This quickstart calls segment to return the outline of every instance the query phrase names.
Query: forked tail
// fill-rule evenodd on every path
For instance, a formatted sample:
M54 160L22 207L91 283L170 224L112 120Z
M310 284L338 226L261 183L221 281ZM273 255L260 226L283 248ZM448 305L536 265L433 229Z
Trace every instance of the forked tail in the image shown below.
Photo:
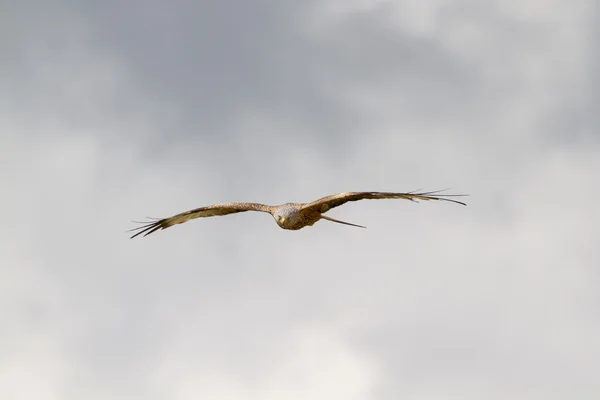
M351 226L363 228L365 228L367 227L363 226L346 222L338 220L335 219L321 214L321 218L324 219L334 222Z

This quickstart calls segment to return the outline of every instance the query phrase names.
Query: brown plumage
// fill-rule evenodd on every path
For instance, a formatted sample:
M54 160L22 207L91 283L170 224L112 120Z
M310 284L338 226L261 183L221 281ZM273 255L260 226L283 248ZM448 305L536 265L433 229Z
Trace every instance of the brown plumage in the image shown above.
M323 214L331 209L352 201L367 199L404 199L412 201L425 200L433 200L446 201L466 205L462 202L449 198L466 195L441 195L437 192L413 192L403 193L381 192L351 192L341 193L325 197L309 203L288 203L277 206L272 206L256 203L220 203L187 211L170 217L146 223L142 226L132 229L131 231L140 230L130 238L143 234L147 235L159 230L168 228L174 225L186 222L192 219L204 217L219 216L248 211L257 211L269 213L273 216L280 227L289 230L297 230L307 226L311 226L321 219L327 220L343 224L364 228L363 226L337 220Z

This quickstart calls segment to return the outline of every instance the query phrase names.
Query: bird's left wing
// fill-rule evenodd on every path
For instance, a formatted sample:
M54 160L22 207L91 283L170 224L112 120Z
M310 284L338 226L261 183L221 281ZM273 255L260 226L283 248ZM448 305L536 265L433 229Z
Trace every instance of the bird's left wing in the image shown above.
M141 226L130 230L131 231L140 231L130 237L133 238L141 234L147 235L159 230L168 228L174 225L183 223L196 218L219 216L248 211L258 211L270 213L272 207L267 205L256 203L241 203L222 203L194 209L178 214L168 218L160 219L149 223L145 223Z
M424 200L436 200L452 202L457 204L466 205L465 203L450 198L448 197L466 196L464 195L441 195L439 190L431 192L410 192L404 193L382 192L348 192L331 195L306 204L302 206L302 210L314 210L323 213L333 208L344 204L350 201L356 201L366 199L404 199L413 201Z

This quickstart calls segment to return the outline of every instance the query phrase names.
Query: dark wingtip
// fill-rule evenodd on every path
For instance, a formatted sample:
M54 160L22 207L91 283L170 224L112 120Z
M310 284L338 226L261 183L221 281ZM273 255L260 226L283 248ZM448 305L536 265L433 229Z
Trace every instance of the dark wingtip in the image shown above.
M457 200L440 197L431 197L437 200L446 201L458 204L465 206L467 206L467 204L463 202ZM447 195L450 196L456 197L463 196L469 196L467 195Z
M409 192L411 194L421 196L426 196L436 200L452 202L460 205L467 206L467 204L463 202L456 200L448 198L449 197L468 197L468 194L439 194L442 192L449 190L449 188L445 188L447 189L435 190L437 191L421 192L417 191Z
M140 230L129 238L132 239L144 233L144 237L160 229L162 229L162 220L157 220L159 221L149 222L151 223L135 221L133 222L144 224L144 225L128 230L127 232L130 232Z

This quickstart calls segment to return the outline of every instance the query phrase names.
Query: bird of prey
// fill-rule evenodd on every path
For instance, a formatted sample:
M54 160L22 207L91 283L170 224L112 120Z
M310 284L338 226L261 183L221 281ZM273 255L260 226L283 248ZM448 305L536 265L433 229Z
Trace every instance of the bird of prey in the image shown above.
M368 199L404 199L412 201L423 200L435 200L446 201L466 205L462 202L448 198L465 195L439 195L440 191L432 192L411 192L403 193L381 192L348 192L330 195L309 203L288 203L276 206L267 205L256 203L237 202L229 203L221 203L194 209L164 219L156 219L141 226L130 230L134 231L139 230L131 238L142 234L146 236L158 230L165 229L177 224L183 223L196 218L218 216L249 211L257 211L270 213L281 228L288 230L298 230L307 226L311 226L318 221L322 219L342 224L363 228L363 226L337 220L323 214L324 213L347 202Z

